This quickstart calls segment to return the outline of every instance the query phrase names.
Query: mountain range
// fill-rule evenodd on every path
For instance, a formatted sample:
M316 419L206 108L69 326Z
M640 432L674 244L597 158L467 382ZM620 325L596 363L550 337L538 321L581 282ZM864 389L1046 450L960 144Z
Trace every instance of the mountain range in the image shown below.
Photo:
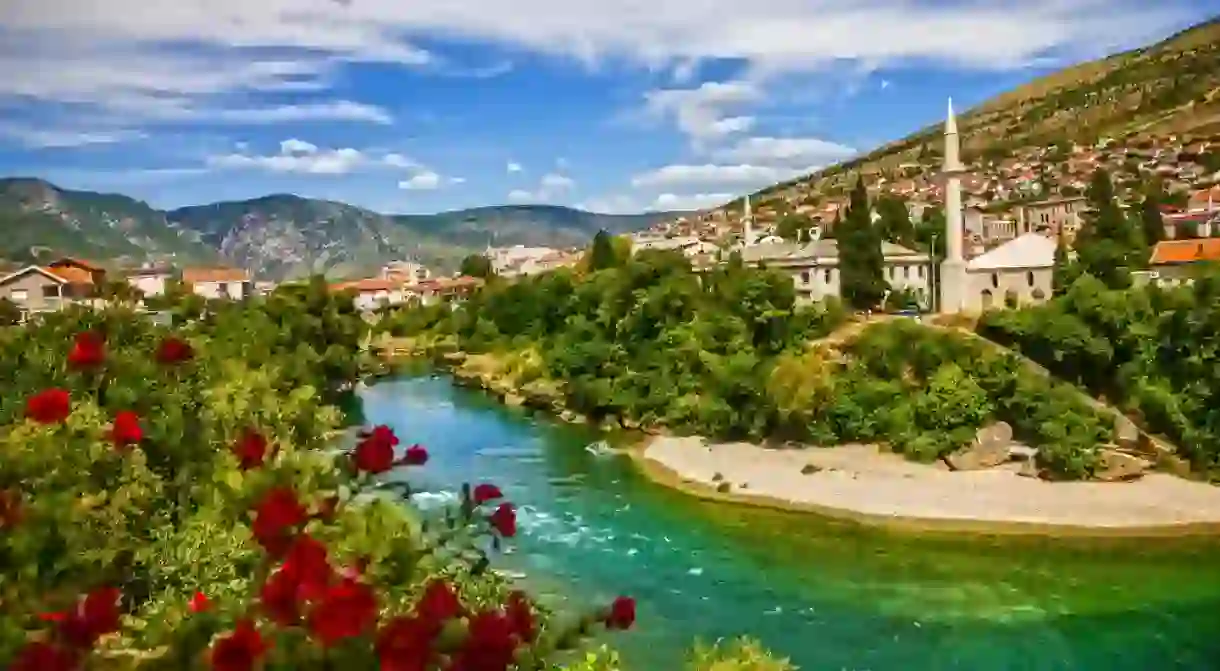
M259 278L280 280L320 273L336 278L366 275L388 261L412 259L443 269L454 269L463 256L492 244L570 247L585 245L601 228L613 233L635 231L675 216L675 212L609 216L560 206L533 205L486 207L427 215L387 215L337 202L280 194L245 201L216 203L163 211L128 196L65 189L36 178L0 178L0 258L24 263L58 255L76 255L126 266L146 261L166 261L175 265L224 264L250 269Z

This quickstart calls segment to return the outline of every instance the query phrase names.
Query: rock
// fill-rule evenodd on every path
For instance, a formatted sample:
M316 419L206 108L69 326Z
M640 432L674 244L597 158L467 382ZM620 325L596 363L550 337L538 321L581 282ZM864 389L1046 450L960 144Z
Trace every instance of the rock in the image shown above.
M1158 455L1156 463L1157 468L1179 477L1187 478L1191 477L1193 473L1191 465L1189 461L1176 455L1166 453Z
M946 456L945 461L952 470L977 470L994 467L1009 461L1012 436L1012 427L1004 421L979 429L971 444L965 448Z
M454 364L462 364L467 358L467 353L458 351L456 352L448 352L443 354L441 358L445 363Z
M1137 449L1140 444L1140 430L1133 421L1122 415L1115 416L1114 430L1116 443L1120 448L1127 449Z
M1024 477L1037 478L1042 477L1035 458L1031 456L1023 460L1017 475Z
M1107 482L1128 481L1138 479L1144 475L1152 466L1150 462L1137 456L1119 451L1113 446L1102 447L1101 454L1102 464L1095 476L1097 480Z
M567 409L563 409L557 414L562 421L570 423L575 423L578 416L577 413Z
M510 407L519 407L524 405L526 399L522 396L512 392L508 392L503 397L503 402Z

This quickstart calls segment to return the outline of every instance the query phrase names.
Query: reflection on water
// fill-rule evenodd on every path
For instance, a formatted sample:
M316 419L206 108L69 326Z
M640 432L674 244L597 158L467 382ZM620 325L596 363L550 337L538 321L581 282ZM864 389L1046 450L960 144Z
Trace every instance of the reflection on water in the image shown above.
M405 441L426 443L432 455L428 468L410 476L431 493L420 495L423 506L450 500L443 493L463 481L494 480L519 507L521 531L516 552L502 559L507 568L526 571L534 585L578 603L602 602L621 592L640 600L640 629L614 641L641 670L672 669L695 636L707 639L751 633L806 670L1039 669L1220 670L1220 578L1216 543L1197 541L1133 542L900 536L808 516L705 503L653 485L636 474L624 457L594 455L584 448L599 437L584 429L555 425L500 406L477 394L452 388L446 380L423 377L383 382L361 393L369 422L392 424Z

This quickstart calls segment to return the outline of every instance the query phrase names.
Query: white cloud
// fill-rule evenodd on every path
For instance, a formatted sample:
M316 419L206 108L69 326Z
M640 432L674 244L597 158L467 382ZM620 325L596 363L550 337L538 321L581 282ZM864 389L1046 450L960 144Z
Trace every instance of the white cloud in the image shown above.
M523 171L523 166L519 163L511 161L506 164L506 172L511 174L514 173L519 173Z
M590 199L574 205L576 208L591 212L603 214L636 214L645 210L634 197L623 195L613 195L607 197Z
M672 116L678 128L698 146L708 141L716 140L732 134L748 131L756 120L749 116L727 114L728 109L755 102L762 98L762 91L753 83L742 81L706 82L697 88L689 89L662 89L650 91L645 94L646 112L656 117Z
M519 203L544 203L551 202L567 194L576 187L576 183L572 178L558 173L547 173L541 177L538 187L534 190L516 189L510 192L507 197L510 202Z
M575 181L564 175L553 173L548 173L541 178L540 183L541 190L550 192L565 191L575 187Z
M656 211L684 211L705 209L725 204L735 198L734 194L726 193L700 193L679 195L672 193L662 193L654 201L650 209Z
M270 124L300 121L345 121L364 122L386 125L393 123L393 118L389 112L380 107L343 100L297 105L284 105L259 108L218 110L208 113L205 120L250 124ZM204 112L195 112L195 116L203 116Z
M129 129L84 129L49 127L45 128L25 124L10 123L0 123L0 137L10 138L26 148L35 149L58 148L75 148L93 145L102 145L122 143L147 138L146 134L140 131Z
M526 190L516 189L508 193L507 198L510 202L517 203L523 203L534 202L537 200L532 192Z
M426 169L397 184L400 189L411 190L435 190L442 187L452 185L457 185L465 183L465 178L459 177L444 177L433 171Z
M797 166L819 166L849 158L855 154L856 150L848 146L812 137L751 137L743 139L731 147L714 152L715 158L725 161L736 161L749 164Z
M637 188L677 188L695 186L732 186L739 187L760 186L789 179L801 173L802 169L781 168L769 166L748 164L720 165L710 163L698 165L668 165L652 171L635 175L630 182Z
M879 88L883 90L888 89L891 85L891 81L883 79L879 83Z

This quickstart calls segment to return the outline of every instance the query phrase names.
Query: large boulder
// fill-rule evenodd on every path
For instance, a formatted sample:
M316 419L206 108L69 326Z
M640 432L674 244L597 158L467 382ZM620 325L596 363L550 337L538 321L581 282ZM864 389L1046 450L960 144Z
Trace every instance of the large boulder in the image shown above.
M1101 465L1095 475L1097 480L1105 482L1115 482L1136 480L1142 477L1146 472L1152 468L1153 464L1147 460L1135 455L1120 451L1116 445L1109 445L1103 447L1100 453L1101 459Z
M945 461L951 469L957 471L987 469L1010 461L1013 433L1010 425L1004 421L992 425L979 429L970 445L947 456Z
M1118 447L1122 449L1129 450L1139 449L1140 441L1140 431L1137 425L1130 419L1122 415L1116 415L1115 419L1114 428L1115 440Z

